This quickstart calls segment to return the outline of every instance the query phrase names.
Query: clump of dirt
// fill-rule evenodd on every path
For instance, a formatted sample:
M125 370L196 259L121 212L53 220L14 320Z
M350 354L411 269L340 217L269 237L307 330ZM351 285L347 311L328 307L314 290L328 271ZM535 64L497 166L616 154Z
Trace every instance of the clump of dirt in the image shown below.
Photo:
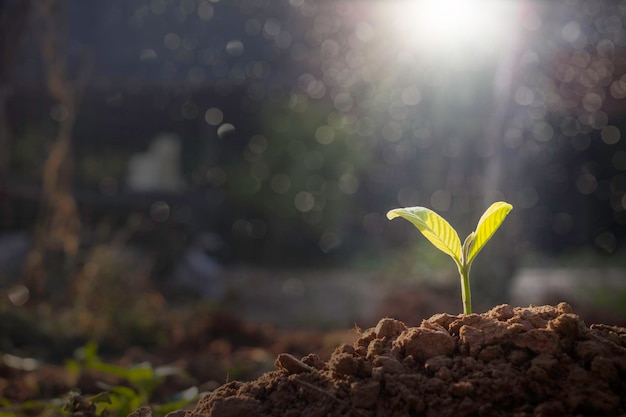
M341 344L326 363L312 353L300 359L288 354L280 354L276 360L278 370L269 372L252 381L227 383L200 400L194 409L186 412L185 417L348 416L528 416L621 415L626 413L626 328L603 325L586 326L566 303L555 306L516 308L503 304L483 314L460 315L438 314L422 322L419 327L407 327L403 322L389 318L382 319L376 327L363 331L353 345Z

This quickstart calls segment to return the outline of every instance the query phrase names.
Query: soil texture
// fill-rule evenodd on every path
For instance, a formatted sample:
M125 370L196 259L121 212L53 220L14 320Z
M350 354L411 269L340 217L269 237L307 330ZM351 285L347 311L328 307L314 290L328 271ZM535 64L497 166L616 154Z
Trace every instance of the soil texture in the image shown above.
M419 327L407 327L403 322L385 317L374 327L360 332L359 338L351 345L341 343L326 362L313 353L300 358L287 354L279 354L275 363L278 370L268 372L250 382L231 382L223 385L200 400L195 408L186 412L185 417L226 417L419 416L626 416L626 328L603 325L586 326L566 303L555 306L533 306L523 308L501 305L483 314L460 315L438 314L422 322Z

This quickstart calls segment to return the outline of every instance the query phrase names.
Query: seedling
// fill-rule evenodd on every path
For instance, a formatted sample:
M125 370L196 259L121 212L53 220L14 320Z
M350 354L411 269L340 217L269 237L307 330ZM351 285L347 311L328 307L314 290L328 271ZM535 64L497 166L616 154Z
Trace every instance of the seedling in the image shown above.
M507 215L513 208L511 204L504 202L495 202L482 215L475 230L467 237L462 246L457 232L446 220L433 211L424 207L418 207L399 208L391 210L387 213L387 218L391 220L397 217L402 217L410 222L438 249L452 257L456 264L460 274L464 314L471 314L472 310L469 277L471 265L476 256L501 225Z

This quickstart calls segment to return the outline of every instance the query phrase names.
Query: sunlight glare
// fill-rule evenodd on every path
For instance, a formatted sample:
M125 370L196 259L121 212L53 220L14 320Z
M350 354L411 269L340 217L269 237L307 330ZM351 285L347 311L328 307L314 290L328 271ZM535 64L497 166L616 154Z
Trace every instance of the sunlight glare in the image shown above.
M469 47L490 50L506 37L507 30L511 28L514 16L513 7L516 1L480 0L401 0L387 3L388 20L398 33L403 41L427 49L432 52L448 52Z

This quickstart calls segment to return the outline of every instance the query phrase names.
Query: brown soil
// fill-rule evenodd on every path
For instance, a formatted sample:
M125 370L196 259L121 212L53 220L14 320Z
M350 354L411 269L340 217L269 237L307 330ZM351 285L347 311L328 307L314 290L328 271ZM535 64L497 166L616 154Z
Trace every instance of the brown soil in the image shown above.
M520 308L501 305L483 314L461 315L436 314L417 327L407 327L403 322L389 318L382 319L376 327L364 331L352 345L341 344L326 363L313 353L299 359L287 354L278 355L276 362L278 370L269 372L252 381L227 383L200 400L195 409L186 412L185 416L239 417L396 416L525 416L625 415L626 411L626 328L602 325L586 326L566 303L555 306Z

